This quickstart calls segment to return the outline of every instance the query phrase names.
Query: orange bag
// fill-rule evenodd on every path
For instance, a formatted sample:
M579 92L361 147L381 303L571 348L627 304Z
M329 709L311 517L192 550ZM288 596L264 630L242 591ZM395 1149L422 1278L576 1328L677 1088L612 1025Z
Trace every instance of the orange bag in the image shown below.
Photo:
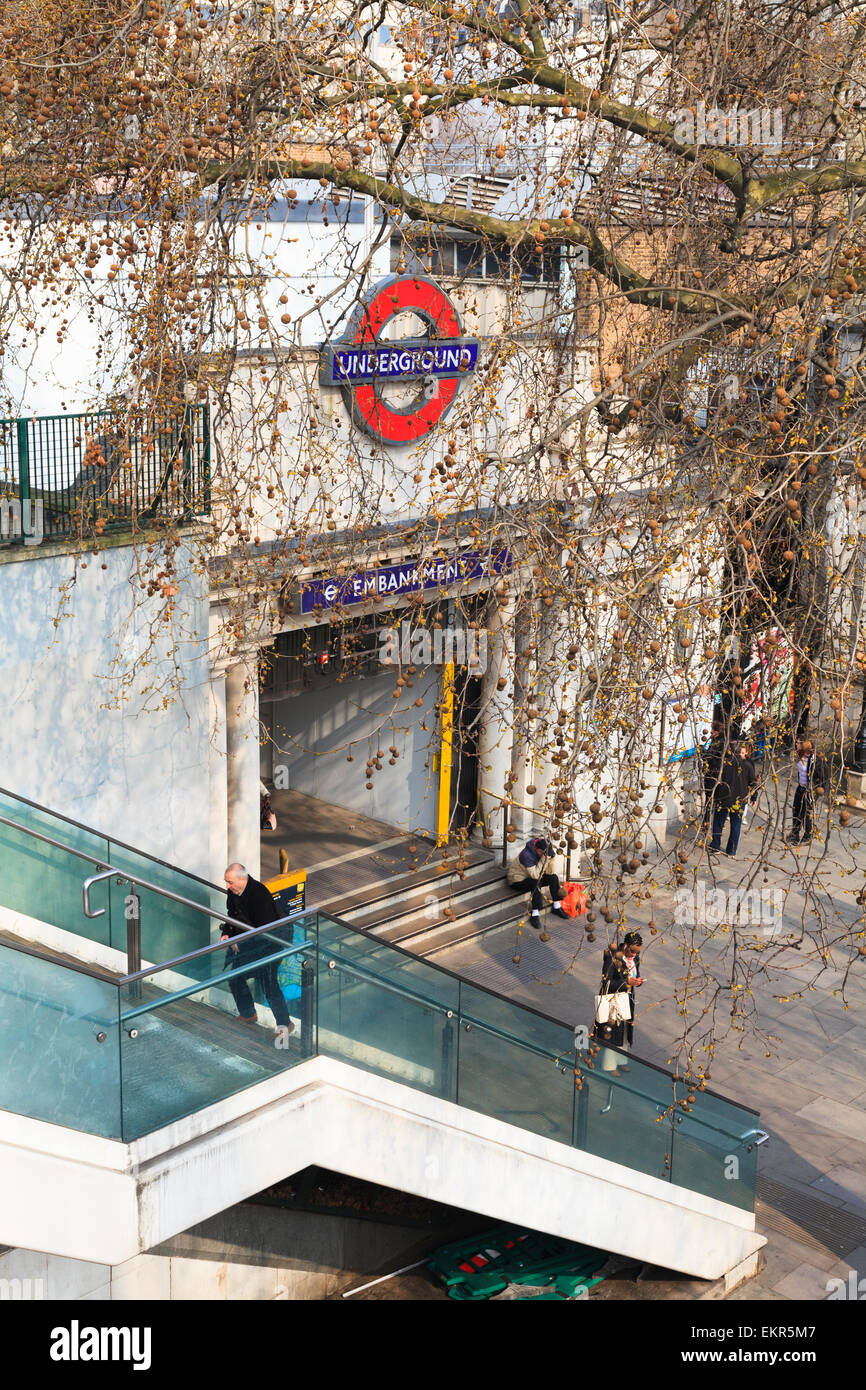
M565 896L558 905L569 917L574 918L584 914L586 910L587 900L587 895L582 885L576 882L564 882L562 886L565 891Z

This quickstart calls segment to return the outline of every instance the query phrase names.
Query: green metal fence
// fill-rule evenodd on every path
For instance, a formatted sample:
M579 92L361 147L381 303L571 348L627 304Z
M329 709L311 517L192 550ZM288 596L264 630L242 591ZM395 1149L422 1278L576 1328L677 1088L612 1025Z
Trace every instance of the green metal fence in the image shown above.
M0 420L0 543L18 544L80 536L88 538L136 525L185 522L210 510L210 420L207 406L188 406L174 416L156 425L131 426L127 417L109 412Z

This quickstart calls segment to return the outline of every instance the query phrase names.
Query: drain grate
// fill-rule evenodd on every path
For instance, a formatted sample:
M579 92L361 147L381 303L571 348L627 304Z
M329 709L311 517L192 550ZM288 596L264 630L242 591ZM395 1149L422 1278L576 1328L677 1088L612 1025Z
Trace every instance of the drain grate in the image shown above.
M756 1220L759 1226L786 1236L815 1250L827 1251L841 1257L866 1244L866 1219L833 1206L817 1197L811 1197L771 1178L759 1176L756 1189Z

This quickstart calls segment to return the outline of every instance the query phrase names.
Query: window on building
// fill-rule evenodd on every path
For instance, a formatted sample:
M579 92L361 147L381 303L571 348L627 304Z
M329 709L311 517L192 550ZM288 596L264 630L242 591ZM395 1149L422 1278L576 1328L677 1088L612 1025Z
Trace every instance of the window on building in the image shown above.
M447 238L411 240L393 236L390 246L390 265L392 272L402 268L407 273L429 274L435 276L464 278L504 282L519 279L522 283L555 284L559 279L559 250L556 246L541 253L534 248L521 248L514 252L485 246L479 241L469 241Z

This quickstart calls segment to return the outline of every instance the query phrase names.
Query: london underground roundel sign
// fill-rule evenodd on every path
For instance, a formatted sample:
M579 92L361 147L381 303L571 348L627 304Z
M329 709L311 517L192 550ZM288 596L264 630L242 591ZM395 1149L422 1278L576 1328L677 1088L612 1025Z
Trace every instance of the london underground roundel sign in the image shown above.
M423 438L442 420L457 396L461 380L477 368L479 340L463 336L458 312L444 291L427 277L403 275L380 281L352 318L346 339L322 348L321 383L342 388L354 421L376 440L392 446L409 445ZM395 316L410 311L426 324L427 337L392 341L382 338L382 331ZM384 386L418 381L418 395L409 405L399 407L383 397Z

